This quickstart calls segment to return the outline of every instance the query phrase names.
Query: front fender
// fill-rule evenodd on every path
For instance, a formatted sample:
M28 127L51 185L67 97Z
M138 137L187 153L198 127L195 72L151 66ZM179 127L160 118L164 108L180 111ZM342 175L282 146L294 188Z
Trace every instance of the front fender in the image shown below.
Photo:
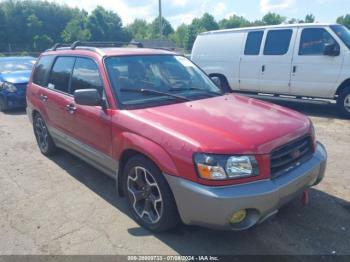
M166 150L164 150L161 146L146 138L136 134L128 132L122 132L119 137L115 137L114 145L116 145L113 153L115 159L120 159L123 153L127 150L133 150L137 151L151 159L160 169L163 172L175 176L179 175L178 171L174 162Z

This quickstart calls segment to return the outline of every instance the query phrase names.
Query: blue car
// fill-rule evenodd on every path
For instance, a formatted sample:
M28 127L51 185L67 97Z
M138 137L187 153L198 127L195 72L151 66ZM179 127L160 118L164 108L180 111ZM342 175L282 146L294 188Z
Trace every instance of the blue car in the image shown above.
M26 105L26 89L31 73L32 68L36 61L36 59L32 57L7 57L3 58L0 58L0 111L5 111L10 109L19 108L24 108Z

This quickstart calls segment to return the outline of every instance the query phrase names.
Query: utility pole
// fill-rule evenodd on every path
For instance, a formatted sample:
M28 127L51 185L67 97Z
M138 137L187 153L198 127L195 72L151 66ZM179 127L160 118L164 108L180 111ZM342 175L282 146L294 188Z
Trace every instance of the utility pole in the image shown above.
M162 40L163 30L162 15L162 5L161 0L159 0L159 29L160 37Z

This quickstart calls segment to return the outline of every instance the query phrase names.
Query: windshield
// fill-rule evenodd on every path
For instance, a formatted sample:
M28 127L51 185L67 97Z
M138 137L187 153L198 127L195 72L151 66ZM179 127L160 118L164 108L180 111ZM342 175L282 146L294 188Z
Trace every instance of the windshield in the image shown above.
M109 75L110 81L120 104L125 107L130 108L135 108L157 106L165 104L182 102L218 96L222 95L221 90L197 67L192 62L186 58L181 56L167 55L147 55L143 56L130 56L110 57L105 60L106 67Z
M7 73L16 71L31 70L32 70L32 68L35 63L35 59L12 59L14 60L6 59L5 61L1 61L1 58L0 61L0 73Z
M350 50L350 30L344 26L340 25L334 25L329 27L331 27L331 28L344 43Z

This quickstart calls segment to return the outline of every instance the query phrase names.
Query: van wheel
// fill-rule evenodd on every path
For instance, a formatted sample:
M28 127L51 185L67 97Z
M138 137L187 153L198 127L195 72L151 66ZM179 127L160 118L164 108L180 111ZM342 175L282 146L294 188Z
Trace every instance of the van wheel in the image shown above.
M233 92L230 87L228 82L225 76L221 75L217 75L217 76L220 80L220 85L223 92L227 93L231 93Z
M337 101L338 108L342 115L346 117L346 118L350 118L350 87L341 91L339 94Z
M170 189L166 181L158 167L145 157L140 155L132 158L128 161L123 171L123 183L124 191L127 197L128 206L135 221L142 226L153 232L163 232L174 228L180 221L174 198Z
M57 152L57 148L54 143L48 131L48 129L44 120L39 114L36 114L34 118L33 125L35 135L37 143L42 154L46 156L50 156Z

